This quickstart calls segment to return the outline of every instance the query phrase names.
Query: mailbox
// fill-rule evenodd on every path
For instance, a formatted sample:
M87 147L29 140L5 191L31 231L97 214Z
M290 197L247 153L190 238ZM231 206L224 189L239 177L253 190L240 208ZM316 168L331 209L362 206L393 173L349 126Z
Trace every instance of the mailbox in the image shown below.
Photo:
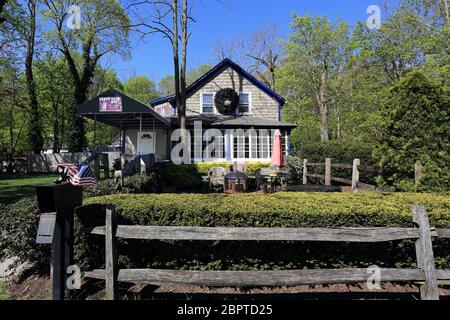
M52 263L53 285L53 298L56 300L63 300L65 295L66 287L65 287L67 275L66 271L73 261L73 234L74 208L82 205L82 187L76 187L69 183L62 183L37 187L37 194L38 206L40 213L40 220L36 242L44 244L47 243L52 243Z
M82 205L82 187L76 187L69 183L64 183L62 184L57 184L42 186L37 186L37 195L38 205L40 213L51 213L70 208L74 208L78 206Z

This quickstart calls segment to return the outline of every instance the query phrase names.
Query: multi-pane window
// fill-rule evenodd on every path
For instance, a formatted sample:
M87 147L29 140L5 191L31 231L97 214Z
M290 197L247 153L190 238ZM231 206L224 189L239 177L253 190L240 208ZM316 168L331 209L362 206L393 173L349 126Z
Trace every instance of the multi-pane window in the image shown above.
M239 130L236 131L233 136L233 159L262 159L266 160L271 158L272 154L273 140L274 130L269 130L264 129L260 130L251 130L244 133ZM286 133L282 131L282 151L285 152L287 147L286 142Z
M214 93L203 93L202 96L202 113L205 114L213 114L214 112Z
M250 94L248 93L240 93L239 96L239 105L238 110L239 114L246 114L250 113Z
M191 144L190 148L191 154L191 159L196 161L203 160L221 160L225 158L225 134L223 131L221 135L217 135L214 131L212 135L208 135L204 129L200 135L195 136L195 130L190 130L191 138ZM195 149L196 143L202 141L198 145L198 150Z

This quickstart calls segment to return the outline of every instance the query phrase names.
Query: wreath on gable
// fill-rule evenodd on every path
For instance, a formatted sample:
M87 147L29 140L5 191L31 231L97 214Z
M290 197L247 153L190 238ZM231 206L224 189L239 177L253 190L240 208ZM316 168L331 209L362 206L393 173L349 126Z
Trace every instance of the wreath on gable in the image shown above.
M226 88L218 91L215 96L214 102L218 112L224 115L231 115L235 114L235 111L239 104L239 96L234 89L230 88Z

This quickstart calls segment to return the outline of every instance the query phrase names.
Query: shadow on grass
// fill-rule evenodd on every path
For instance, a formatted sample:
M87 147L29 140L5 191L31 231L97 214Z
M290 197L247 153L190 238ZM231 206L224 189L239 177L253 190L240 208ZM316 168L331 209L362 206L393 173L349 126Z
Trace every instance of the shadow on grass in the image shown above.
M8 176L0 176L0 204L9 204L17 201L24 198L35 196L36 186L50 184L58 177L52 173L48 175L35 175L37 176L30 175L14 177Z

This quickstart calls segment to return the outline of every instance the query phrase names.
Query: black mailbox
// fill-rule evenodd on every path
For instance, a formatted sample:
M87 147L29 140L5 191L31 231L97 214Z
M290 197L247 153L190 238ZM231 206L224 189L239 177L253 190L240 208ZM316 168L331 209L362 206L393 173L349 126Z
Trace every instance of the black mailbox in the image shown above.
M40 213L47 213L56 212L59 210L74 208L82 205L82 187L76 187L69 183L64 183L62 184L57 184L42 186L37 186L37 195L38 205Z
M41 216L38 232L37 243L52 243L52 264L53 286L53 298L56 300L64 300L67 276L66 271L69 266L73 264L73 238L74 208L82 205L82 187L76 187L69 183L62 183L37 187L37 195L38 205Z

